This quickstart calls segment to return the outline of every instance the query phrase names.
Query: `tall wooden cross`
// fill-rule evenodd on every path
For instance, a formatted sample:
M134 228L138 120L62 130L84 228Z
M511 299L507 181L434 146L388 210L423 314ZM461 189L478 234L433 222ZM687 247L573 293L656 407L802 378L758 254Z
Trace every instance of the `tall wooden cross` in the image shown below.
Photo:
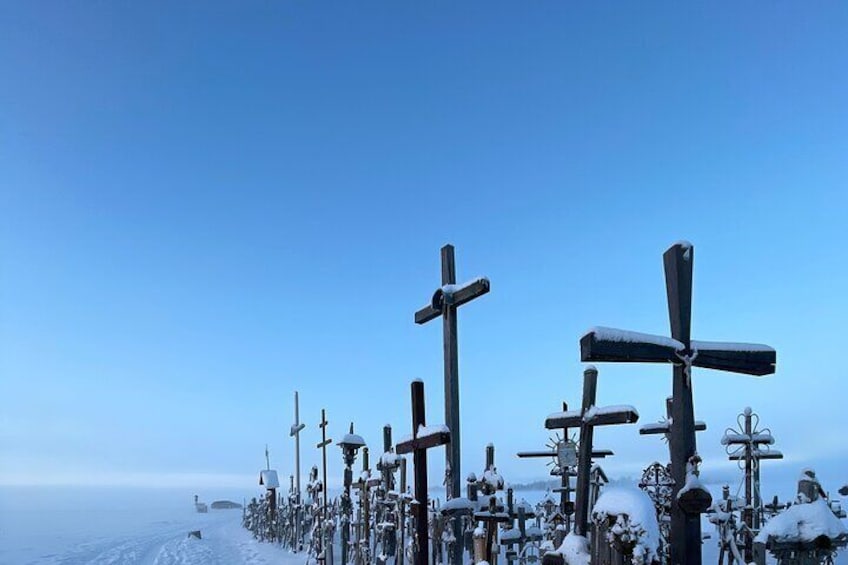
M691 370L693 366L761 376L774 373L776 357L775 349L760 345L693 341L690 336L691 320L694 248L689 242L680 242L671 246L663 255L671 338L604 328L596 328L583 335L580 341L582 360L596 362L652 362L673 364L673 390L672 419L669 442L675 498L686 481L687 462L696 452L695 426L691 380ZM671 524L671 564L701 565L701 550L700 515L696 512L687 512L678 504L673 504Z
M490 284L487 278L477 278L460 285L456 284L455 254L453 245L448 244L441 248L441 285L432 296L431 303L416 312L414 318L416 324L423 324L441 316L443 321L443 347L444 369L445 421L451 431L452 440L446 447L446 473L447 499L461 497L461 461L457 322L457 309L462 305L489 292ZM455 564L461 563L462 555L461 544L455 543L450 561ZM461 520L453 520L453 531L456 539L461 539Z
M638 421L638 412L631 406L595 407L598 370L590 365L584 372L582 405L580 410L567 411L551 414L545 421L546 429L579 428L580 432L576 497L575 508L574 530L577 535L587 536L588 524L590 480L593 431L595 426L632 423Z
M453 245L448 244L441 248L441 287L436 290L429 304L416 312L414 318L416 324L423 324L441 316L443 321L444 384L445 396L445 421L451 431L451 441L446 447L446 469L449 473L448 496L454 498L461 496L460 435L457 318L457 309L464 304L489 292L490 284L487 278L478 278L461 285L456 284L455 254Z
M414 561L415 565L429 565L428 514L428 506L427 449L450 443L451 439L451 433L446 426L426 426L424 394L424 385L422 380L414 380L411 385L412 423L412 436L405 439L396 445L396 453L400 454L413 453L414 477L414 493L417 503L414 508L416 522L417 550Z

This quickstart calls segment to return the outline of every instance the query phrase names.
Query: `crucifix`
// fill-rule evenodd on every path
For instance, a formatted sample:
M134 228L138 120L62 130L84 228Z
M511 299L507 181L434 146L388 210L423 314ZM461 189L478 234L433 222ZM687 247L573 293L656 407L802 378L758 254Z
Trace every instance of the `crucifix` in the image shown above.
M598 370L590 365L584 370L582 404L580 410L567 411L551 414L545 421L546 429L576 428L580 429L579 451L577 461L578 468L574 525L574 530L577 535L588 537L588 523L592 445L594 426L634 423L638 420L638 412L631 406L617 406L600 408L595 406Z
M305 428L305 424L301 423L299 419L299 404L298 393L296 390L294 394L295 417L295 421L290 429L290 436L295 437L295 475L296 479L295 502L295 535L296 543L294 549L295 553L300 547L302 534L301 529L301 490L300 467L300 450L299 433Z
M669 441L675 498L686 483L687 463L696 453L695 426L691 377L692 366L760 376L774 373L776 357L774 349L763 345L691 341L691 318L694 248L689 242L679 242L671 246L663 255L671 338L604 328L593 328L580 339L581 360L585 362L652 362L673 364L673 400ZM700 515L710 504L706 499L699 506L685 509L679 504L673 504L671 522L671 564L701 565L701 546Z
M452 434L446 426L426 426L424 384L422 380L414 380L411 385L412 423L412 435L396 445L396 454L413 453L414 479L414 492L416 504L414 506L417 550L415 554L414 565L428 565L429 561L428 518L428 506L427 449L450 443Z

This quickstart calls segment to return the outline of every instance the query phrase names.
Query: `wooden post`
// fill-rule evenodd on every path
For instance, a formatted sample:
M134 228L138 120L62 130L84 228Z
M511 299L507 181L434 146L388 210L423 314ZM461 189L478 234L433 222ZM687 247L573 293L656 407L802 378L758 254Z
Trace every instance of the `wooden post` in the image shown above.
M412 437L396 445L396 454L413 453L414 481L416 531L416 540L417 550L414 561L415 565L429 565L428 512L428 496L427 449L446 444L451 441L451 433L443 426L438 426L428 429L426 425L424 387L423 380L414 380L411 385L412 423Z
M327 457L326 447L333 441L326 436L328 422L326 419L325 409L321 409L321 422L318 424L322 432L322 441L316 445L322 450L322 492L323 498L322 511L320 515L321 526L319 530L319 534L321 539L321 548L323 552L325 565L332 565L333 561L333 549L332 538L328 540L325 539L325 531L328 517L327 512L328 514Z
M687 242L679 242L669 248L663 256L671 338L600 328L591 329L580 340L582 361L649 362L673 363L673 385L672 421L669 436L675 501L680 490L685 484L688 461L696 454L695 428L691 376L693 366L754 375L764 375L774 373L776 357L774 349L761 345L691 341L691 319L694 248ZM700 513L707 509L701 503L686 510L678 503L672 505L671 526L671 560L673 565L701 565L701 550ZM702 502L710 505L705 497Z
M300 549L302 535L301 528L301 488L300 465L300 449L299 434L305 428L305 424L301 423L299 419L299 405L298 392L295 390L295 421L290 430L290 436L295 437L295 481L296 495L295 502L296 506L294 515L295 527L295 538L294 551L296 552Z
M447 499L461 497L461 455L458 363L457 310L459 306L489 292L490 284L487 278L479 278L462 285L456 285L456 273L454 247L449 244L441 248L441 286L434 294L430 304L415 313L415 324L422 324L441 316L443 321L444 388L445 392L445 420L451 432L452 441L446 447ZM457 565L461 564L462 550L458 542L451 556L452 562ZM461 520L455 519L453 524L454 534L457 540L461 535Z

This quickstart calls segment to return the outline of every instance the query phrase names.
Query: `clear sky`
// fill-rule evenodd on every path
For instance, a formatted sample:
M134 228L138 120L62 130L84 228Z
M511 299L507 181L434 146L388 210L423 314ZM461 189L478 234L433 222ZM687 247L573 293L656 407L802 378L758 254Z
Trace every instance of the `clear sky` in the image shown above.
M273 464L286 474L291 470L292 391L301 391L305 467L319 461L317 421L324 406L337 439L351 420L377 452L384 422L409 433L409 381L425 379L429 422L443 422L441 324L413 325L413 312L427 301L439 282L439 247L456 244L459 280L486 274L492 293L462 308L459 323L464 472L482 470L485 443L495 441L500 470L512 482L545 476L543 463L517 460L513 453L545 444L544 416L580 396L579 336L594 324L668 334L661 254L674 240L689 239L696 248L693 338L768 343L778 350L778 374L763 379L700 370L694 376L696 415L710 426L698 439L706 478L728 470L718 438L748 404L774 432L791 473L811 464L829 481L848 482L848 443L844 438L848 196L848 4L841 2L684 3L399 3L266 1L247 3L95 2L5 2L0 12L0 483L251 484L270 443ZM601 365L598 404L634 404L645 423L660 419L672 384L669 367ZM611 474L630 474L666 454L665 445L631 427L598 431L595 444L618 453L605 464ZM333 446L331 475L340 477L341 456ZM431 475L441 473L442 456L431 456Z

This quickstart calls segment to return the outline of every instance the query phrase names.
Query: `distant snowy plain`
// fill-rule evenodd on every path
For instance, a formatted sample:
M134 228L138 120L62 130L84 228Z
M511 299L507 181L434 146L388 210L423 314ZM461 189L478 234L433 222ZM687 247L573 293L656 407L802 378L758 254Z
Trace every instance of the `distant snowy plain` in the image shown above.
M74 565L81 564L104 565L193 565L197 564L250 565L304 563L306 559L270 544L259 544L241 525L241 510L211 510L206 514L195 513L192 492L154 489L39 488L0 488L0 565ZM188 538L188 531L201 530L203 539ZM201 497L208 503L213 499Z

